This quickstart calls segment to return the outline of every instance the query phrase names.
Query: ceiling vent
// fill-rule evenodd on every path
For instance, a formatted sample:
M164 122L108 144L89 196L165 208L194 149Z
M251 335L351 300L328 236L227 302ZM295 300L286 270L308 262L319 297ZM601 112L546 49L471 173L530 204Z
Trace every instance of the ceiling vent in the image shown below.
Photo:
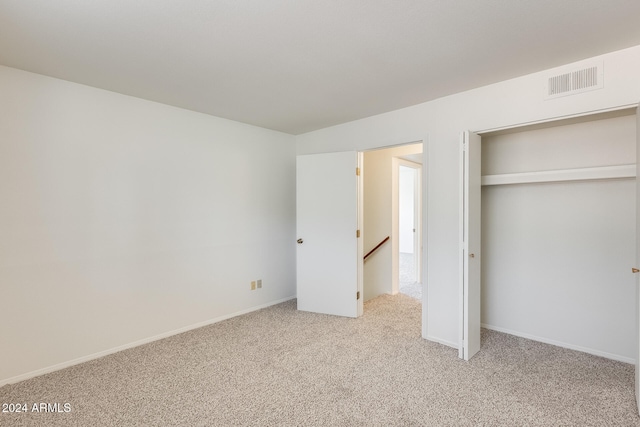
M572 95L589 91L603 88L603 63L599 62L579 69L566 69L555 70L555 74L547 78L546 99L552 99L565 96Z

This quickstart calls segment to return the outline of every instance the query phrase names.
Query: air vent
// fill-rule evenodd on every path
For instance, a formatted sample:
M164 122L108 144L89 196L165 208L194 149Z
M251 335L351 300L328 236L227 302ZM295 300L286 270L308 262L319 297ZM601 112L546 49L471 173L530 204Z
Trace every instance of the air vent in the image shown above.
M547 84L546 99L553 99L558 97L567 96L603 88L603 63L598 63L590 66L577 69L567 70L566 72L556 73L548 78Z

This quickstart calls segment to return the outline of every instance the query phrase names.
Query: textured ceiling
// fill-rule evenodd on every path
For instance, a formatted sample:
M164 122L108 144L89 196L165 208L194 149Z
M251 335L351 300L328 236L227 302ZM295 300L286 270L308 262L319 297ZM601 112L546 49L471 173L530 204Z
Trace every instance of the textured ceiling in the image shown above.
M183 0L0 0L0 64L289 133L297 134L413 105L443 96L631 46L640 45L640 0Z

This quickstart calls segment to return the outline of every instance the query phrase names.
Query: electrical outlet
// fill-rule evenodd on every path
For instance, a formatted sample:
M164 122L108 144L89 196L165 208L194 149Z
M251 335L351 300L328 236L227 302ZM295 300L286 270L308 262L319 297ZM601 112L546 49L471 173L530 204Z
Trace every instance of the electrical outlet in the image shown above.
M257 281L257 287L258 289L262 288L262 280L260 279L258 280Z
M256 281L251 281L251 290L256 290Z

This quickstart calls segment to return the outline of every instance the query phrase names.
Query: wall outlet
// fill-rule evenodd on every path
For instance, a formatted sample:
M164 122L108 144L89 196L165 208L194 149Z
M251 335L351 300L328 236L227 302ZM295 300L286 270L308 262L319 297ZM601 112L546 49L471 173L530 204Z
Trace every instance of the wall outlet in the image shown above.
M258 280L257 281L257 287L258 289L262 288L262 280L260 279Z
M251 281L251 290L256 290L256 281Z

